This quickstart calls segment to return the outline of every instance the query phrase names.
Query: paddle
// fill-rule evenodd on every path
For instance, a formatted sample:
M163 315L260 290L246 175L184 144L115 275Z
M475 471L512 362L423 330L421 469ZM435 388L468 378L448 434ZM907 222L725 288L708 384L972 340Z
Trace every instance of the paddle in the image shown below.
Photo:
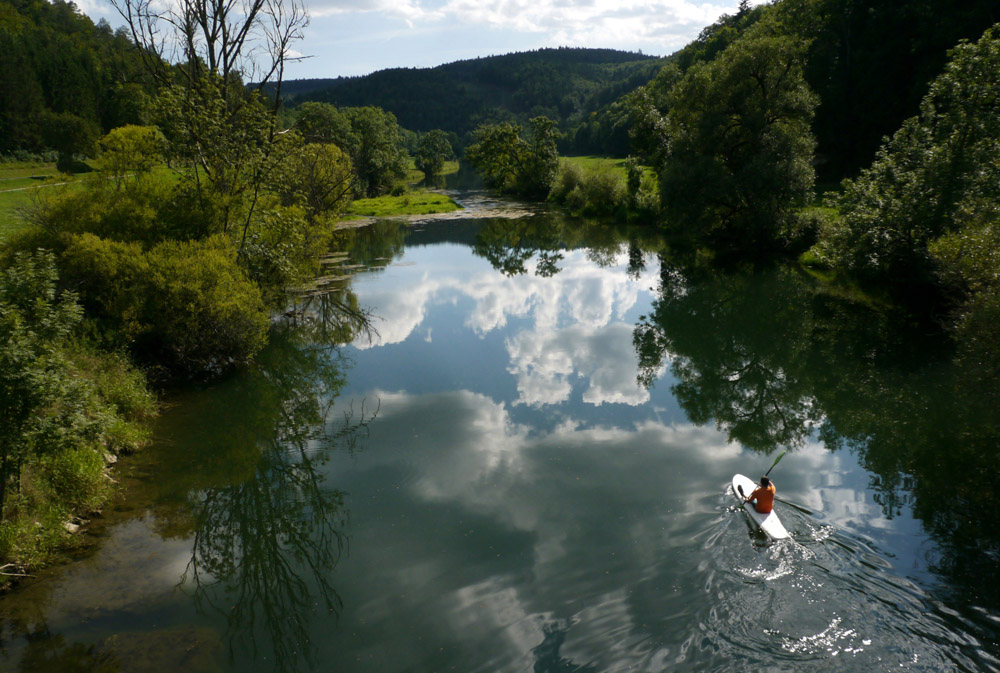
M778 463L787 452L788 450L786 449L777 457L772 465L765 474L764 477L768 476L770 472Z

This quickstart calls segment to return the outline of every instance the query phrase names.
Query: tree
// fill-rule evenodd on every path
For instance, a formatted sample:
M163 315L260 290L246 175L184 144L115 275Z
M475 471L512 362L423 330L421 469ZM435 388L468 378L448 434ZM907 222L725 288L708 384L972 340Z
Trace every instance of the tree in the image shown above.
M161 162L166 145L166 140L156 127L127 125L112 130L99 141L102 152L99 165L119 186L129 179L139 180L146 176L155 166Z
M454 157L454 151L446 133L437 129L424 134L419 140L415 157L416 168L424 173L426 179L430 179L439 174L443 167L444 162Z
M228 2L209 0L185 0L181 3L164 5L154 0L112 0L145 60L147 68L161 87L157 108L160 125L170 142L174 156L190 160L193 170L183 173L202 202L216 200L210 210L223 232L236 231L242 248L255 221L256 209L268 171L274 169L271 153L275 132L275 112L280 104L282 80L293 42L301 39L303 30L308 24L308 16L301 0L243 0ZM268 87L270 108L265 107L264 87ZM253 82L249 92L245 82Z
M307 143L335 143L343 149L350 145L349 137L352 132L351 125L344 113L332 104L320 102L307 101L300 104L296 110L293 128L299 132Z
M59 155L57 167L60 171L71 172L74 167L73 162L73 155L78 154L93 156L95 152L95 144L99 134L98 128L93 121L69 112L58 113L46 112L42 115L42 136L46 145L58 151Z
M509 122L480 126L474 133L475 142L466 149L466 158L480 171L487 186L500 192L538 199L546 198L554 182L558 166L558 151L556 145L558 134L554 121L545 117L536 117L530 120L530 133L524 139L522 126Z
M352 131L342 148L350 155L358 180L360 195L374 197L386 192L405 175L407 159L400 128L394 115L380 108L368 106L342 109Z
M112 0L112 4L125 21L135 43L140 49L149 70L163 86L170 83L174 72L179 73L185 85L191 87L198 86L209 72L217 75L223 91L237 80L253 82L254 90L261 91L268 85L273 86L275 103L280 100L285 64L295 58L290 56L291 45L302 37L309 20L304 4L298 0L241 0L230 2L217 2L213 0L188 0L175 4L164 5L154 0ZM241 92L234 88L226 99L230 102L241 99ZM170 63L178 64L174 70L169 67Z
M809 126L816 100L801 74L805 45L787 37L776 37L752 31L728 47L717 59L707 64L695 63L671 90L668 99L667 130L670 146L660 171L662 203L673 223L720 247L761 251L783 246L793 235L795 208L809 198L815 177L811 163L815 144Z
M993 27L976 43L961 43L951 53L951 61L933 83L922 102L920 116L910 118L879 151L874 163L855 180L845 180L843 194L838 203L843 217L823 244L827 254L837 263L857 273L893 281L931 280L936 263L929 248L941 237L968 229L972 232L996 222L1000 201L1000 121L996 102L1000 93L1000 28ZM943 249L939 261L947 266L953 257ZM988 249L981 246L970 245L967 252ZM948 276L953 285L961 287L955 275Z
M309 217L314 220L326 214L336 215L344 212L350 203L355 178L350 157L336 145L331 143L309 143L302 145L300 140L286 140L296 145L295 149L284 153L285 157L275 173L272 187L286 206L300 205L304 207Z

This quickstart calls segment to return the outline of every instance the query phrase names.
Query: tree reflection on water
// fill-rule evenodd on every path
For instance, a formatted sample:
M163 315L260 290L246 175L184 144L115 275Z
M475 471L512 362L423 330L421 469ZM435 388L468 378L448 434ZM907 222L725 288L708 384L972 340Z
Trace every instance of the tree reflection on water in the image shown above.
M190 493L184 507L193 528L193 551L179 586L192 591L198 609L225 617L230 657L270 657L278 671L295 669L299 659L312 659L309 625L317 609L336 616L342 604L333 582L333 572L348 543L344 493L326 484L323 468L334 451L362 451L369 426L378 413L378 405L365 402L334 420L330 412L343 384L345 362L337 349L315 345L317 337L344 339L356 335L358 326L330 325L324 315L351 315L342 311L324 312L322 302L313 298L313 311L298 311L296 327L276 334L259 364L221 399L224 410L212 405L193 426L216 426L218 430L198 437L206 449L216 454L212 461L221 477Z
M947 575L965 599L1000 607L1000 590L977 581L1000 560L1000 524L994 514L1000 491L995 475L1000 473L1000 421L992 402L999 398L1000 381L985 383L976 358L968 356L977 344L953 343L934 322L855 296L850 289L819 282L795 267L722 271L703 263L679 262L661 255L661 281L652 310L634 329L634 342L639 359L638 381L652 387L667 363L676 381L672 390L692 422L713 422L732 439L764 454L818 440L829 450L850 450L870 475L869 487L886 517L893 518L908 506L939 545L930 567Z

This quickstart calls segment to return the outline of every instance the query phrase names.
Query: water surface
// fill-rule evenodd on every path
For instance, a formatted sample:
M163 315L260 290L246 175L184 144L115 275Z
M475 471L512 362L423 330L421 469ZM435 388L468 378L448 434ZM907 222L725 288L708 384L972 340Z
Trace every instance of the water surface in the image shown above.
M792 267L722 272L647 235L642 227L567 221L553 213L528 213L520 217L379 224L352 234L349 284L328 296L303 299L253 371L175 399L159 421L155 447L125 461L125 498L90 529L96 545L82 560L47 572L0 600L3 669L25 671L884 671L999 670L1000 596L990 581L997 562L995 390L930 326L827 286ZM789 452L774 471L779 512L793 539L772 544L753 531L726 489L734 472L757 478L786 447ZM368 335L342 319L337 305L370 311L374 331Z

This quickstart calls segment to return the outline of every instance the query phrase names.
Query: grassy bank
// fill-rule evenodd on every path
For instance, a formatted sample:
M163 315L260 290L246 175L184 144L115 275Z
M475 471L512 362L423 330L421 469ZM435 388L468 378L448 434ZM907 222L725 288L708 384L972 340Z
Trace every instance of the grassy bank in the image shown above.
M141 448L150 438L148 423L157 408L144 376L120 353L99 350L79 338L84 315L74 295L58 291L55 256L47 251L15 254L0 274L0 413L4 426L0 438L0 588L46 564L63 549L72 546L73 534L81 519L97 514L111 493L111 481L106 468L120 455Z
M374 198L354 200L346 213L351 216L386 217L404 215L417 215L452 212L462 208L446 195L430 192L412 192L397 196L385 196Z

